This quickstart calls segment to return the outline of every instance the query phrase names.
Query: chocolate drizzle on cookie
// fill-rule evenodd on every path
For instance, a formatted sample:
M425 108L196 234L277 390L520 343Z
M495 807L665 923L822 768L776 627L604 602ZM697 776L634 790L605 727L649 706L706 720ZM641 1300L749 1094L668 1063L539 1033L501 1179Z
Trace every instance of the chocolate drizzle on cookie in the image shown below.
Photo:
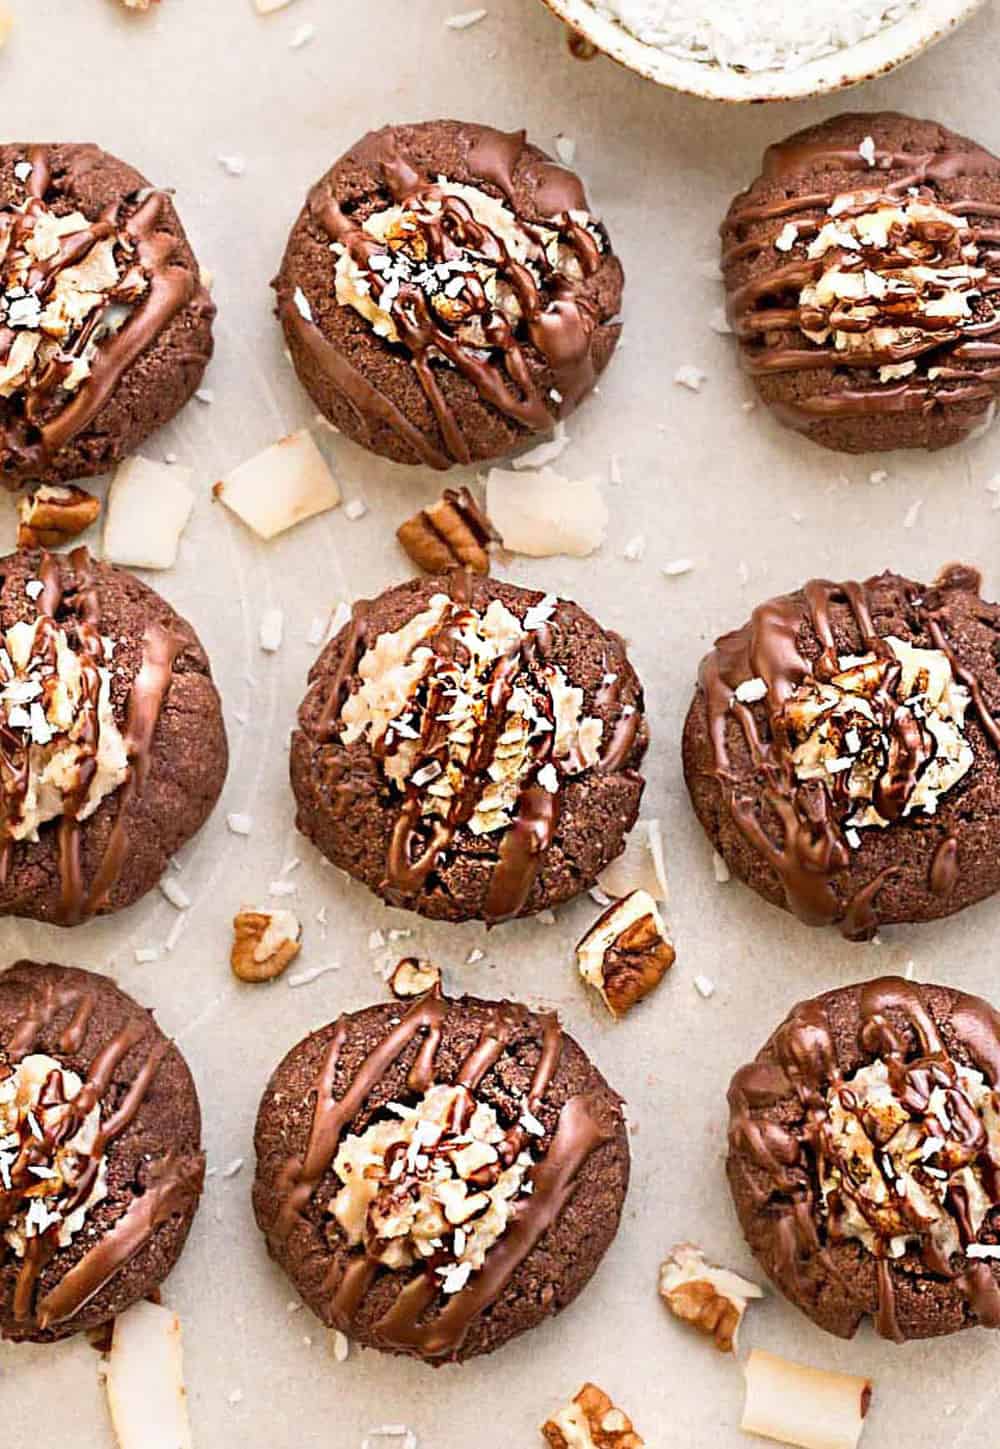
M857 1317L872 1312L880 1335L901 1341L898 1298L901 1287L921 1274L957 1287L977 1323L1000 1328L1000 1286L989 1263L975 1256L981 1233L996 1238L995 1210L1000 1203L1000 1122L995 1091L1000 1083L1000 1016L983 1000L956 992L947 1023L939 1023L921 986L896 978L882 978L860 988L856 1045L865 1065L845 1077L823 997L796 1007L755 1061L735 1074L730 1090L730 1175L745 1161L749 1171L741 1174L756 1221L768 1220L764 1265L784 1293L809 1311L823 1280L832 1280ZM838 1245L859 1240L876 1259L875 1293L838 1268ZM953 1039L974 1066L967 1068L955 1059L946 1044Z
M873 620L872 583L813 581L797 594L779 597L756 608L747 626L720 639L701 665L699 680L707 716L712 776L741 835L777 875L788 908L810 926L837 923L850 939L864 939L878 927L878 894L897 869L887 865L851 897L845 898L843 880L866 827L894 828L936 811L936 792L946 793L975 762L959 723L968 704L989 743L1000 747L1000 732L975 674L960 664L945 631L941 602L948 589L979 590L978 574L956 565L944 571L929 594L907 585L906 607L914 634L926 636L948 678L945 689L961 688L947 741L956 753L949 774L943 761L942 730L920 703L926 696L901 697L900 680L907 677L908 654L920 662L930 656L904 642L880 634ZM949 895L962 870L956 840L943 841L929 869L929 887L935 894ZM833 739L841 748L809 756L811 720L832 718L844 701L859 712L838 723ZM861 644L848 658L836 643L833 614L847 608ZM750 768L737 771L730 758L735 733L742 736ZM856 718L862 727L843 728Z
M364 606L356 610L333 678L319 680L321 707L308 695L299 722L319 747L337 741L349 747L366 737L385 784L401 801L388 846L383 887L388 900L407 906L434 884L437 870L455 843L503 831L482 906L483 919L493 924L521 913L558 828L563 789L569 777L624 769L639 744L643 718L634 705L619 705L619 680L611 675L595 696L595 709L618 712L608 739L602 718L582 717L583 697L553 661L560 603L549 595L530 607L521 621L496 599L485 612L472 605L472 572L458 569L448 579L448 596L434 595L427 609L394 634L371 637ZM404 689L389 710L383 706L388 687L378 674L371 715L362 700L367 661L378 671L380 649L396 638L407 641L394 669L408 672ZM475 653L490 626L489 652ZM559 705L558 698L576 698L569 706Z
M173 1217L185 1213L201 1194L205 1162L200 1154L185 1156L169 1152L148 1161L144 1182L127 1208L68 1269L39 1295L39 1280L61 1251L60 1230L71 1215L87 1208L105 1159L119 1137L133 1125L171 1045L142 1019L129 1019L94 1055L76 1095L66 1095L66 1069L56 1062L41 1088L36 1109L26 1111L15 1145L3 1139L0 1233L32 1202L55 1203L55 1212L41 1211L34 1231L26 1230L13 1293L13 1312L17 1324L44 1332L66 1326L152 1238L159 1227ZM96 1003L96 994L78 986L46 981L32 986L24 1009L0 1048L0 1081L10 1077L62 1014L73 1013L54 1041L54 1050L63 1056L81 1052ZM95 1107L103 1110L85 1154L80 1159L82 1169L58 1199L46 1198L52 1161L93 1116ZM145 1054L122 1094L111 1093L116 1074L130 1054L141 1048Z
M418 1272L412 1272L374 1328L375 1342L386 1349L441 1360L456 1356L475 1319L492 1305L572 1198L578 1174L591 1154L614 1135L589 1094L574 1095L562 1106L554 1132L531 1135L540 1127L533 1115L542 1108L561 1059L563 1034L555 1017L541 1017L542 1039L520 1118L509 1123L497 1148L498 1171L532 1148L527 1180L530 1189L515 1200L513 1214L501 1236L487 1252L481 1267L450 1293L447 1288L448 1255L445 1250L427 1258ZM280 1258L291 1235L304 1233L317 1239L317 1252L325 1243L327 1229L311 1211L317 1192L328 1177L343 1137L394 1063L417 1043L406 1085L415 1096L426 1093L435 1081L435 1063L448 1013L455 1008L435 991L414 1004L335 1097L339 1065L351 1025L343 1018L332 1031L317 1081L308 1144L303 1155L290 1157L279 1172L276 1202L264 1227L272 1253ZM491 1005L478 1041L455 1073L454 1085L467 1094L469 1111L485 1078L501 1062L512 1039L534 1020L526 1009L507 1002ZM342 1272L339 1261L322 1284L324 1320L348 1333L369 1291L385 1269L379 1259L360 1248Z
M929 414L956 404L965 410L965 430L970 433L1000 396L1000 251L996 249L1000 204L978 199L960 183L1000 175L999 161L977 147L916 152L858 148L796 138L768 149L760 184L786 194L760 202L755 186L735 200L723 225L723 269L729 285L728 310L749 371L755 377L823 370L838 374L829 386L783 397L773 403L784 422L804 430L829 420L901 413ZM803 176L858 174L857 186L847 191L842 180L798 196L787 194ZM774 265L741 282L734 278L742 263L773 252Z
M482 399L525 430L544 431L576 406L597 380L590 341L601 320L583 285L598 270L607 242L590 217L579 180L562 166L526 157L525 133L504 134L480 126L463 127L469 180L458 187L444 177L427 177L405 153L395 130L370 133L351 153L353 161L372 168L400 217L385 239L366 229L366 218L339 203L325 180L312 189L308 215L339 257L347 257L358 280L359 301L382 316L386 343L409 358L436 421L441 445L426 436L325 337L313 318L312 299L286 298L281 305L281 319L349 402L366 432L370 417L398 434L426 464L443 469L474 458L438 375L447 366L471 382ZM499 223L476 216L473 192L478 191L496 209L496 191L504 198L511 235L501 235ZM535 216L530 220L518 209L529 186Z
M29 150L24 202L0 209L0 270L18 269L18 284L3 292L0 320L0 372L4 379L0 423L0 475L13 487L43 471L52 458L95 420L126 372L184 308L194 306L204 313L215 310L193 271L178 261L180 242L163 224L166 193L150 189L109 206L95 221L79 216L79 226L66 228L68 217L48 207L53 193L52 148L37 145ZM71 201L100 154L92 147L79 147L66 164L66 195ZM65 309L61 309L60 290L76 277L81 283ZM37 244L43 228L54 234L42 248Z
M141 665L130 690L124 731L119 737L110 704L104 702L110 675L92 563L88 550L81 547L69 554L70 572L60 555L42 552L38 569L37 615L25 670L26 680L8 679L0 688L0 694L22 687L36 695L37 716L27 718L23 727L9 702L0 721L0 886L8 881L15 854L24 837L18 828L37 792L35 746L69 742L73 755L70 779L59 779L60 804L56 821L42 816L36 829L57 830L61 891L57 923L71 926L89 918L105 907L126 861L129 848L128 830L131 805L145 787L155 730L169 691L175 661L190 640L166 623L153 622L145 630ZM92 878L84 878L81 835L86 820L105 794L117 792L117 812ZM80 672L79 697L70 719L53 724L53 702L61 691L60 658L68 650ZM91 793L102 765L103 734L114 732L121 750L120 766L96 800ZM11 661L0 659L0 677Z

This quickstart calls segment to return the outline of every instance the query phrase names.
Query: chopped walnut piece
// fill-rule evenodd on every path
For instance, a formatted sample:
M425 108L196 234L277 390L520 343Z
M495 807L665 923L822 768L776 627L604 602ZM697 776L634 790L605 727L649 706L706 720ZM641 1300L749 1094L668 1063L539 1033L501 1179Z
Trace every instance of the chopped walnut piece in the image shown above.
M458 490L447 488L439 500L402 524L397 531L398 540L413 562L426 573L441 573L458 566L467 566L481 574L488 574L490 569L489 544L499 538L486 514L466 487Z
M32 494L23 496L18 503L18 523L17 548L58 547L68 540L77 536L93 524L100 512L101 506L99 498L76 486L43 485Z
M638 889L610 906L575 948L581 976L599 992L612 1015L620 1018L638 1002L654 990L674 963L675 953L656 903L647 892Z
M676 1317L695 1325L701 1332L713 1338L716 1346L722 1352L732 1353L737 1341L738 1330L749 1300L763 1297L763 1291L759 1286L727 1270L709 1263L700 1249L692 1244L682 1244L675 1247L660 1267L659 1292Z
M395 996L401 999L420 996L440 985L441 977L440 968L432 962L411 957L401 959L396 966L390 979L390 988Z
M601 1389L592 1383L586 1383L571 1402L558 1411L556 1415L541 1426L542 1436L553 1449L644 1449L644 1441L635 1431L630 1420Z
M230 960L233 973L242 981L259 982L272 979L281 974L300 951L301 927L294 913L286 909L260 911L244 909L233 920L234 938Z

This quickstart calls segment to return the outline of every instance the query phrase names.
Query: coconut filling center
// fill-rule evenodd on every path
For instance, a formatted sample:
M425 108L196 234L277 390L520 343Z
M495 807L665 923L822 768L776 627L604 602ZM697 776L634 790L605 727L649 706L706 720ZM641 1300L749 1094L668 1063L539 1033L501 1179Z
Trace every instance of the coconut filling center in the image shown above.
M918 356L991 319L995 310L988 294L990 273L981 263L980 248L971 237L967 221L917 194L897 203L873 192L838 196L828 210L829 218L806 248L809 259L824 259L824 271L800 291L799 324L806 337L818 345L830 343L839 354L871 357L883 384L903 379L916 372ZM797 225L792 222L775 244L785 251L797 240ZM933 381L941 370L931 367L926 375Z
M981 1074L940 1056L900 1067L878 1059L826 1094L827 1116L821 1132L818 1154L821 1194L832 1239L857 1239L876 1257L900 1258L914 1245L931 1250L941 1271L947 1271L948 1258L974 1244L985 1219L1000 1197L1000 1117L996 1096Z
M531 1152L520 1146L526 1136L543 1136L543 1128L526 1108L514 1133L504 1128L493 1109L462 1086L434 1085L412 1106L392 1102L387 1109L395 1115L343 1140L334 1162L334 1172L343 1185L328 1206L351 1246L362 1246L369 1257L396 1271L421 1263L438 1276L444 1293L459 1292L472 1273L482 1268L488 1250L503 1236L519 1201L533 1191L528 1174L535 1162Z
M121 330L134 307L148 290L149 282L138 261L134 243L121 231L89 241L84 234L95 226L80 211L58 216L35 197L0 216L0 339L0 397L9 398L55 381L64 393L73 394L90 375L99 342ZM60 258L79 254L79 259L64 264Z
M969 691L955 680L950 660L942 651L917 648L894 636L887 636L888 655L841 656L838 672L828 679L810 678L787 699L780 717L791 747L791 760L799 782L820 781L829 788L842 808L848 842L856 849L860 828L887 826L916 812L933 817L941 800L972 768L975 755L965 736L965 717L970 701Z
M341 712L341 740L348 745L365 738L378 754L386 777L401 791L419 793L423 816L448 817L458 797L475 801L467 826L476 836L508 828L526 777L535 769L539 751L550 746L548 762L535 772L538 783L554 795L563 779L598 764L604 723L583 713L584 692L569 683L560 667L547 663L528 664L523 651L532 633L532 613L550 614L540 606L521 621L497 599L481 613L439 594L430 599L429 607L397 631L382 634L362 656L357 670L361 685L346 701ZM470 759L485 726L497 728L496 742L485 769L470 779ZM515 660L513 680L501 705L494 676L507 659Z
M24 1257L30 1239L50 1235L60 1249L67 1246L83 1226L90 1209L107 1195L107 1158L98 1150L101 1119L101 1105L96 1103L79 1123L73 1104L84 1084L78 1076L48 1055L36 1054L25 1057L16 1067L0 1067L0 1121L0 1178L4 1240L19 1259ZM91 1183L78 1202L85 1177Z
M478 188L441 178L401 204L373 214L362 223L363 231L381 245L361 266L342 243L334 242L330 248L336 256L335 293L339 304L352 307L370 322L376 334L394 343L401 340L393 313L407 305L406 291L418 290L435 322L454 331L454 335L469 347L487 352L491 346L486 330L491 314L499 314L515 327L523 313L515 291L503 274L507 258L525 267L538 286L553 272L571 281L580 281L584 274L576 252L564 242L558 229L540 222L524 223L501 201ZM480 250L470 246L449 231L446 202L449 198L458 203L460 217L468 217L492 234L493 243ZM601 251L604 247L603 235L586 211L570 211L568 220L586 229ZM429 234L443 229L448 237L443 258L429 247Z
M114 642L81 623L79 646L45 615L31 622L20 621L0 636L0 837L35 842L41 825L67 813L81 822L90 816L105 797L120 786L127 777L129 765L126 744L115 720L111 699L111 673L108 667L114 651Z

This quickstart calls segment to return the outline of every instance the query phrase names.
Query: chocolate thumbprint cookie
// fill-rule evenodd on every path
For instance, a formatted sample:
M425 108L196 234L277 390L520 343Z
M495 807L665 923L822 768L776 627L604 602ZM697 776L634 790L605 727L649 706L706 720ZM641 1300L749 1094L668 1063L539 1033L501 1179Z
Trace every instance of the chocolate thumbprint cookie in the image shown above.
M291 747L291 778L298 805L297 825L329 859L389 902L438 919L496 922L558 905L591 886L602 869L619 854L637 815L644 784L639 769L648 743L642 689L619 636L606 632L575 603L459 570L449 577L413 580L355 607L354 614L313 667Z
M29 481L50 484L104 472L136 449L151 432L170 420L195 391L211 355L214 309L168 192L154 188L132 167L89 144L24 145L0 146L0 481L15 489Z
M737 1072L730 1087L728 1182L749 1247L782 1293L823 1329L848 1339L869 1315L882 1336L897 1341L947 1334L969 1326L1000 1327L1000 1015L985 1001L951 988L887 978L828 992L795 1008L751 1063Z
M849 939L867 939L884 923L927 921L960 910L1000 889L1000 607L981 599L979 574L971 568L951 564L930 587L887 572L864 583L812 580L799 591L759 605L746 626L720 639L704 661L684 732L684 769L694 808L708 835L735 875L812 926L836 923Z
M159 595L126 571L93 560L84 547L67 555L25 550L0 559L0 913L68 925L130 905L156 884L172 855L202 826L222 790L228 755L221 706L205 654L192 629Z
M445 469L501 456L568 415L593 388L616 346L623 274L605 228L591 211L579 177L526 142L523 131L507 134L483 126L446 120L388 127L365 136L314 186L290 236L277 282L278 309L296 371L318 408L344 433L364 447L398 462Z
M852 453L901 448L937 448L962 440L993 418L1000 383L1000 158L936 123L887 113L843 115L807 129L766 151L761 174L733 203L722 228L723 264L730 319L751 378L778 418L824 446Z
M101 1325L156 1290L179 1258L198 1204L204 1177L200 1111L195 1086L183 1057L158 1028L151 1015L106 978L83 970L21 961L0 974L0 1329L6 1339L48 1341Z
M435 992L418 999L405 1013L398 1003L374 1005L315 1032L290 1051L271 1078L257 1117L254 1208L271 1253L317 1316L363 1345L436 1363L488 1353L566 1307L587 1284L616 1233L629 1180L629 1150L620 1100L556 1019L510 1003L444 999Z

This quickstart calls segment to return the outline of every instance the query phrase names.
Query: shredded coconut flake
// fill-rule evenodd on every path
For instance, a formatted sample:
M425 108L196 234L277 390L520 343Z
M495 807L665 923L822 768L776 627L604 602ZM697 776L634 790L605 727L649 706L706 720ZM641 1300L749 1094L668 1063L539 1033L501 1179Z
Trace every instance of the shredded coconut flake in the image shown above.
M556 460L563 453L569 441L564 421L556 421L552 437L510 460L513 468L518 470L529 468L542 468Z
M699 392L708 375L692 364L684 364L676 371L674 379L675 383L695 392Z
M681 576L691 571L694 566L692 561L687 558L679 558L668 562L662 566L662 573L668 577L674 577Z
M286 978L288 986L293 989L310 984L326 974L340 969L340 962L332 962L321 965L313 966L291 974Z
M191 905L191 898L176 879L170 875L165 875L159 882L160 889L165 898L179 911L187 910Z
M459 30L468 28L486 18L488 12L484 7L465 12L457 13L446 18L445 25L448 29Z
M259 629L259 641L261 649L267 652L276 652L282 644L284 619L282 609L274 608L265 612L261 619Z

